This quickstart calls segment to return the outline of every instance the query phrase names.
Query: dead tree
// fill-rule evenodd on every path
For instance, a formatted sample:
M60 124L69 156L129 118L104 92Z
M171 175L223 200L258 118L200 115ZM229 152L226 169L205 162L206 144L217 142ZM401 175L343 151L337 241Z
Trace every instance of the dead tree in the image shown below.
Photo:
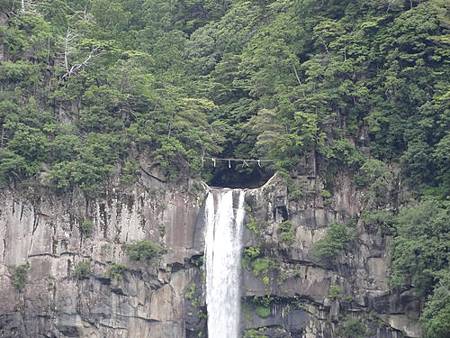
M62 80L66 80L77 73L82 69L87 66L92 58L96 56L100 53L100 49L98 47L94 47L86 58L80 63L75 64L69 67L68 62L66 64L66 72L61 78Z

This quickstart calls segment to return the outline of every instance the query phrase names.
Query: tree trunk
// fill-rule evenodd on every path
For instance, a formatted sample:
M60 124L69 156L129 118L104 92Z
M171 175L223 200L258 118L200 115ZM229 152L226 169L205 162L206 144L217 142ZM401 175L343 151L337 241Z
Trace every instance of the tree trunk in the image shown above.
M5 51L4 46L4 40L2 35L0 35L0 62L5 61L6 61ZM7 13L0 13L0 27L6 27L8 23L8 16L5 14Z
M4 143L4 129L3 122L1 128L0 144L0 149L3 149Z

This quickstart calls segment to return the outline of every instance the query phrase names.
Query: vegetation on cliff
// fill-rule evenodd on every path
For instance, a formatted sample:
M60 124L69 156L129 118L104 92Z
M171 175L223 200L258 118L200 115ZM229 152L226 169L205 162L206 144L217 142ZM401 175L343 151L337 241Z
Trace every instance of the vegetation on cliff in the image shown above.
M60 192L77 188L92 196L110 184L112 175L122 173L124 183L132 182L139 171L139 157L150 157L169 178L190 175L208 175L201 162L202 155L267 158L274 161L274 168L294 173L299 171L304 158L313 159L314 169L331 181L334 173L345 172L352 176L356 185L367 191L370 215L380 224L387 224L395 236L393 258L393 287L415 286L428 301L423 314L426 332L431 337L448 337L450 317L448 306L449 285L450 108L450 64L450 28L449 5L445 0L378 0L374 1L326 0L191 0L177 1L155 0L44 0L38 2L5 0L0 8L0 185L38 183ZM384 200L394 197L398 183L393 176L391 168L400 168L399 181L413 192L417 205L404 209L397 217L398 205L386 211ZM326 253L340 250L341 244L323 242L322 251ZM289 228L281 234L289 240Z

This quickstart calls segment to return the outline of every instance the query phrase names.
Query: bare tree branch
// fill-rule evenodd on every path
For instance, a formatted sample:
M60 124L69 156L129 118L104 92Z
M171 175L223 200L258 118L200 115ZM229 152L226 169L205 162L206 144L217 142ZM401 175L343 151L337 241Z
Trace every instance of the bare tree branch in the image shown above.
M71 28L68 28L64 40L64 66L66 70L66 72L69 72L69 61L68 59L72 49L71 42L77 38L77 35L71 32L70 29Z
M65 80L74 75L83 68L87 66L89 62L93 57L98 55L100 51L98 47L95 47L90 53L84 61L78 64L75 64L70 67L70 70L68 66L67 65L66 73L60 79Z

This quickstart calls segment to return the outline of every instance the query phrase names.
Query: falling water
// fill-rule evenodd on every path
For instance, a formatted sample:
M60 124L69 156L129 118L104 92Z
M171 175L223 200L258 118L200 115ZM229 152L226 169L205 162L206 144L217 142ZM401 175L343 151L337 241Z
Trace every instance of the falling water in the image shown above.
M206 298L208 317L208 337L213 338L239 338L240 300L240 272L242 228L244 216L244 202L245 192L241 190L222 189L220 190L211 190L207 198L205 210L206 218L206 238L205 242L206 260ZM239 197L234 201L233 196Z

